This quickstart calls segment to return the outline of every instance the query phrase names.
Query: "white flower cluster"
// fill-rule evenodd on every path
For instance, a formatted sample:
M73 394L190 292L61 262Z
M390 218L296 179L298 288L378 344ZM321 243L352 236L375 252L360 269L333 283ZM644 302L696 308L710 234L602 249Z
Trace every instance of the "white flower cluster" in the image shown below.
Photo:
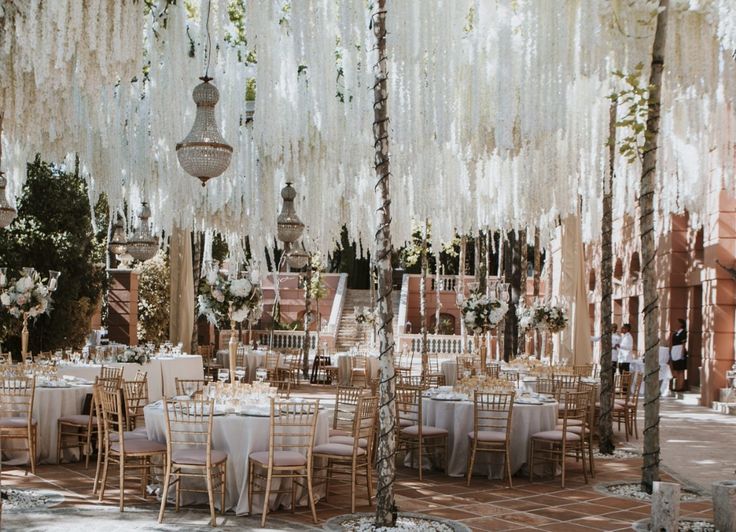
M353 317L357 323L365 323L374 324L378 318L378 314L377 309L373 309L366 307L356 307L354 310Z
M25 275L10 284L0 295L0 303L7 308L9 313L16 318L21 318L25 313L34 318L49 311L51 300L49 290L43 283L40 277L36 272L31 275Z
M139 346L137 347L128 347L121 353L116 356L116 361L120 363L133 363L144 364L151 358L151 351L146 346Z
M227 319L240 323L246 320L257 320L261 318L263 305L261 285L251 279L246 278L228 279L218 271L208 272L200 286L198 298L198 310L200 315L204 315L213 324L222 325Z
M533 329L555 333L565 329L568 322L568 316L566 308L554 304L537 301L530 307L520 304L517 308L517 315L519 322L519 328L524 332Z
M492 296L473 293L462 305L462 313L464 322L467 328L474 333L482 333L497 326L505 317L509 307L507 303Z

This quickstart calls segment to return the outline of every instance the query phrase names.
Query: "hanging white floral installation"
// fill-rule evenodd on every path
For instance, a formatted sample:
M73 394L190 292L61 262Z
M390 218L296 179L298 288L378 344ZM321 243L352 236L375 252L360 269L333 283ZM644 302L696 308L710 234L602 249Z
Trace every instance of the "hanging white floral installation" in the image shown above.
M216 110L223 135L235 148L229 170L203 187L179 168L174 147L186 134L195 114L190 93L203 68L203 39L200 22L209 0L202 0L192 15L183 4L159 1L149 14L142 1L6 0L1 4L0 98L4 114L3 163L15 195L23 181L25 164L37 152L54 161L77 153L89 181L91 200L106 192L112 209L125 205L133 213L144 199L152 206L154 230L168 232L175 225L223 232L237 256L246 234L257 254L273 246L281 186L289 179L298 192L296 205L314 247L329 253L345 224L351 235L370 242L374 227L372 107L373 43L366 0L248 1L245 23L247 46L232 47L224 38L234 30L227 13L228 0L212 0L211 22L212 52L210 71L222 96ZM608 95L622 86L614 71L630 73L642 62L641 77L646 83L657 3L652 0L494 0L420 0L389 3L388 25L393 217L392 233L397 244L411 239L411 219L432 219L434 245L450 240L456 231L474 232L481 228L509 230L536 224L547 241L561 216L580 211L586 241L599 235L601 186L607 169ZM736 62L731 56L736 46L736 8L731 0L672 0L663 89L659 173L660 230L671 212L690 211L693 224L706 212L709 191L722 186L734 193ZM619 159L614 187L616 214L634 211L641 167ZM245 121L244 87L255 78L257 93L254 120ZM241 60L255 54L255 64Z

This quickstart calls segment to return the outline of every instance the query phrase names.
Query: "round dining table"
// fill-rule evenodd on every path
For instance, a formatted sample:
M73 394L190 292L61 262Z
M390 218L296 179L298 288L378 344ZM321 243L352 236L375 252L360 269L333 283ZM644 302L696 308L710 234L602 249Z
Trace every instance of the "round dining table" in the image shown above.
M248 456L253 452L268 451L269 445L270 417L265 412L259 415L247 415L235 414L217 415L213 416L212 441L212 449L224 451L228 454L227 466L226 509L233 511L238 515L246 515L249 511L248 486ZM162 402L158 402L144 407L145 423L149 439L163 443L166 443L166 434L165 421ZM327 410L319 410L315 433L314 446L328 442L331 415ZM287 492L271 496L269 507L274 510L281 506L291 506L291 497ZM184 493L183 502L187 504L198 503L207 504L207 493ZM262 495L255 494L253 504L254 513L260 513L263 503ZM298 504L307 504L306 491L301 489L297 491ZM277 490L280 481L273 478L272 487ZM219 510L219 497L215 497L215 503ZM319 490L315 489L315 494L319 494Z
M443 400L424 397L422 405L424 424L447 429L448 436L447 475L455 477L463 477L467 471L467 463L470 447L468 434L473 431L474 417L473 413L474 403L468 400ZM532 434L543 431L554 430L557 422L558 410L558 402L553 402L538 404L523 404L518 402L513 405L510 444L510 460L512 474L520 471L527 461L529 439ZM473 473L486 475L490 478L502 478L503 464L501 457L495 453L477 453Z

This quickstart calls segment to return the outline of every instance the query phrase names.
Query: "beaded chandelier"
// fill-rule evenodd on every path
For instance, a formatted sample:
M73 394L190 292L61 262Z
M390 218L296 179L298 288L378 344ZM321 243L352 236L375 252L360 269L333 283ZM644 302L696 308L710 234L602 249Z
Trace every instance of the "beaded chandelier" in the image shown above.
M146 202L143 202L139 215L140 225L132 234L127 243L127 252L135 259L139 261L145 261L153 258L156 254L159 248L158 240L151 232L148 220L151 216L151 212Z

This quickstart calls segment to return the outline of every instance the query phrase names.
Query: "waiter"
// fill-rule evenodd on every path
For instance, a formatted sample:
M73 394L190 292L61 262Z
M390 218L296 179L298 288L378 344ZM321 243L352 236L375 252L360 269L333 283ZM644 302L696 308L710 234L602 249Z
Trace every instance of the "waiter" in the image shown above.
M631 334L631 325L627 323L622 326L622 335L619 343L618 358L618 368L621 373L630 371L630 362L632 357L633 345L633 337Z
M672 369L675 380L675 391L685 391L685 371L687 368L687 360L685 348L687 337L686 323L684 319L678 319L679 327L672 336L670 347L670 356L672 363Z

